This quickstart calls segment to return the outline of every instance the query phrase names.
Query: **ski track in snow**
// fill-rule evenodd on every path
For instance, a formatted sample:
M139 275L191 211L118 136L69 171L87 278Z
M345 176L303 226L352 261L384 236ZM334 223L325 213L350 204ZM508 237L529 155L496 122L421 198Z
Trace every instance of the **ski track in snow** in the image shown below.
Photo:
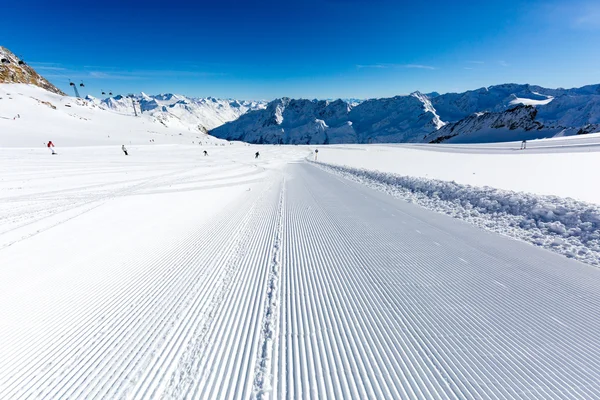
M405 176L377 171L328 164L319 162L315 164L329 171L349 179L359 182L407 201L413 202L433 211L444 213L466 221L482 228L533 244L595 266L600 266L600 206L567 198L529 194L486 187L478 187L433 179Z
M496 235L394 198L306 163L278 165L184 160L184 164L147 166L112 184L92 180L94 171L81 172L85 186L44 189L45 185L2 191L0 243L12 245L0 248L1 281L0 291L0 398L21 399L116 398L246 399L250 398L529 399L599 398L600 394L600 347L596 337L600 327L600 270L532 246ZM275 157L282 151L261 149L262 157ZM297 159L298 153L281 156L283 161ZM113 228L113 220L125 222ZM64 239L73 243L56 245Z

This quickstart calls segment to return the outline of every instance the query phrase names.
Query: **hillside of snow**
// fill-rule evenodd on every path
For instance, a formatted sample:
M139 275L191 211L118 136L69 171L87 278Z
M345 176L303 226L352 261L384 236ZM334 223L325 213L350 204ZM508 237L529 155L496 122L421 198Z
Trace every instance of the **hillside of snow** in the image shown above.
M416 92L406 96L368 100L360 102L301 100L285 98L273 100L265 109L250 112L243 117L212 130L211 134L224 139L233 139L256 143L318 144L353 143L441 142L448 140L459 143L523 140L588 133L596 131L596 124L600 124L600 85L592 85L571 89L550 89L528 84L503 84L460 93L439 94L435 92L428 94Z
M99 145L145 144L224 144L225 142L182 124L170 126L150 113L143 113L135 118L132 108L130 114L102 108L94 101L55 94L34 85L20 84L0 84L0 147L39 147L51 140L58 148L63 147Z

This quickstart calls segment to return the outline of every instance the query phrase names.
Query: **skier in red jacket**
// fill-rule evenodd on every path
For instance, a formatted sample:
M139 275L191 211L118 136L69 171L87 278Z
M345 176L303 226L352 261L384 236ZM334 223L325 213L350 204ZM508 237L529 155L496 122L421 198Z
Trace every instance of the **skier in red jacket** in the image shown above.
M54 149L54 145L52 141L49 141L47 145L47 147L51 150L51 154L53 155L57 154L56 153Z

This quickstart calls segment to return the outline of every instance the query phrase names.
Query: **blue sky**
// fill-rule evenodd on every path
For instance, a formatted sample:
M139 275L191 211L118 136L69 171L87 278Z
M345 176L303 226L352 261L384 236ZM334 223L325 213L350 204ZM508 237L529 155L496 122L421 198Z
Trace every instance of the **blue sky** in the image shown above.
M281 96L311 98L362 98L385 97L419 91L454 92L509 82L537 84L550 87L573 87L600 82L600 1L562 1L451 1L431 0L427 2L383 0L213 1L105 1L34 1L3 4L3 20L0 26L0 43L18 54L59 87L68 91L68 78L86 83L85 94L100 96L100 91L161 93L171 92L200 97L208 96L247 99L270 99Z

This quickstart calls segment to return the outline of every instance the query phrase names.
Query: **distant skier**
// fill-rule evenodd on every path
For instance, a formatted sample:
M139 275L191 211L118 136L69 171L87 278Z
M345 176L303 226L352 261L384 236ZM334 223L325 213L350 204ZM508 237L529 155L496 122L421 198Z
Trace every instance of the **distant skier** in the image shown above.
M255 159L258 159L260 155L261 154L257 151L255 154Z
M52 155L55 155L56 153L54 149L55 146L52 141L49 141L47 144L47 146L50 150Z
M208 156L208 153L205 149L203 153L204 153L204 156Z
M317 149L316 148L314 152L315 154L314 160L317 161L318 154L319 150Z
M526 140L523 140L521 144L521 150L527 149L526 148Z
M122 145L122 150L127 157L128 153L128 152L125 146L126 145Z

